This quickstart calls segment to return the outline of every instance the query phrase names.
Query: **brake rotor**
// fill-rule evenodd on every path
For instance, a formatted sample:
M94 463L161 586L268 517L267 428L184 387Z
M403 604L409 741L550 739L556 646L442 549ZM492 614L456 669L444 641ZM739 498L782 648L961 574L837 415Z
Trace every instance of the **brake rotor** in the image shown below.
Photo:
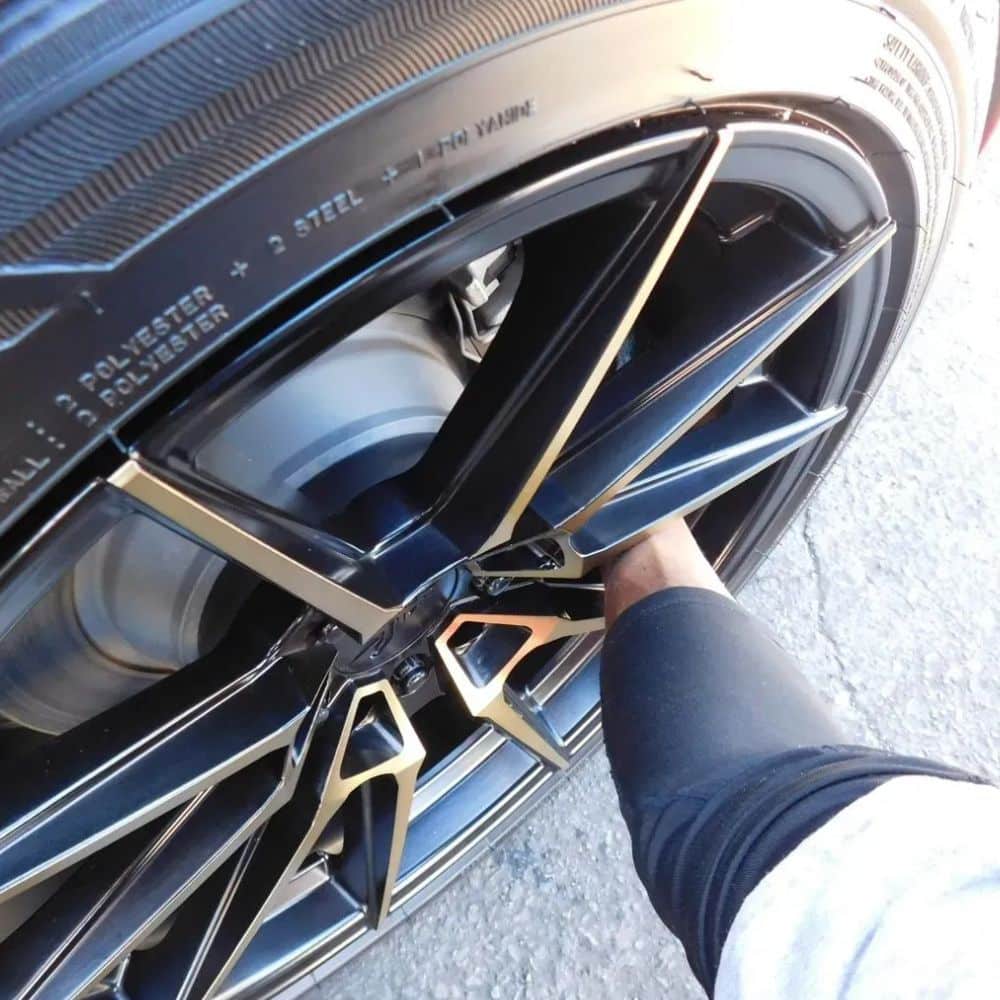
M114 527L83 556L70 575L23 619L6 648L12 660L0 674L0 713L20 725L51 734L64 732L213 650L254 583L252 575L145 516L133 515ZM435 308L427 297L406 301L326 351L308 366L285 379L209 441L199 456L199 468L221 481L275 505L293 496L299 504L333 512L374 482L409 467L419 458L463 389L464 377L457 347L435 321ZM455 582L454 575L424 596L355 655L352 670L391 673L444 618Z

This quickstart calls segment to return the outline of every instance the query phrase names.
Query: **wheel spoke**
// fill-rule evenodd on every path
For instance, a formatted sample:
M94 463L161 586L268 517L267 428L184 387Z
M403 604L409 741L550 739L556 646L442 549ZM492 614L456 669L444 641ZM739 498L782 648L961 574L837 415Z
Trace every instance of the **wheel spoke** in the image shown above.
M572 533L581 527L600 506L635 479L754 369L761 365L781 344L891 239L895 227L888 222L873 229L750 317L728 329L704 334L698 354L685 354L668 344L659 357L643 358L625 367L596 397L579 432L544 483L531 507L543 524Z
M689 433L646 470L645 474L616 495L575 533L557 533L551 539L561 550L552 567L528 570L503 569L506 576L579 577L634 542L668 517L683 515L695 510L825 433L846 416L846 408L837 405L818 411L807 410L765 378L741 387L727 413Z
M458 614L435 641L436 650L469 714L492 724L527 750L550 764L560 768L565 767L567 759L559 737L549 726L531 696L509 684L511 675L530 653L547 644L602 629L604 625L603 615L591 613L588 617L569 618L555 614L547 615L514 613L471 612Z
M148 953L148 977L138 967L132 982L137 996L206 997L218 988L243 953L282 888L291 880L351 795L359 789L363 797L376 780L390 777L396 786L385 840L377 845L366 845L364 883L375 891L366 901L370 923L376 927L387 916L401 858L418 771L425 752L390 684L384 680L360 685L344 680L332 696L327 720L318 727L311 755L291 799L229 865L192 897L164 942Z
M428 561L433 562L432 575L476 552L508 540L612 362L700 202L729 145L730 135L724 130L705 141L680 178L667 176L668 191L649 191L590 209L584 240L579 219L574 216L551 225L526 239L525 259L560 260L558 272L529 267L503 329L422 459L409 473L362 496L353 508L360 520L393 505L430 512L415 525L381 547L377 558L388 576L415 588L427 574Z
M327 649L301 646L302 634L316 623L311 614L297 623L276 646L256 621L263 610L253 602L232 629L232 639L208 656L72 731L20 762L11 773L25 776L10 783L0 809L0 899L7 898L58 872L170 810L273 751L291 747L309 706L297 673L304 660L317 683L331 657Z
M249 866L253 862L265 827L259 827L248 839L177 911L173 924L164 939L151 948L133 953L126 970L125 982L127 995L136 1000L187 1000L198 995L195 991L197 977L229 905Z
M501 339L480 368L477 381L488 384L491 396L501 403L498 410L484 405L474 392L462 398L428 454L425 470L441 464L452 478L458 468L460 482L448 481L451 505L460 509L471 503L489 514L472 550L484 550L506 541L559 453L615 357L693 215L728 148L729 133L719 133L673 196L647 203L612 204L602 209L606 216L598 238L569 252L564 229L573 222L545 230L542 243L530 248L539 259L560 260L566 278L555 287L550 272L536 268L534 284L522 287Z
M219 867L286 797L279 764L266 758L198 796L163 823L155 823L101 853L76 872L71 879L5 942L6 960L0 964L0 994L12 998L35 996L69 997L77 995L106 972L169 915ZM140 850L135 841L142 837L148 842Z
M124 492L169 526L177 527L219 553L243 565L358 633L365 640L390 620L399 608L387 607L361 596L362 584L346 585L340 579L358 576L363 567L350 553L334 546L331 537L272 510L265 511L247 497L234 498L220 488L213 492L207 484L189 477L183 483L170 481L163 470L156 471L136 458L128 460L109 480L111 485Z

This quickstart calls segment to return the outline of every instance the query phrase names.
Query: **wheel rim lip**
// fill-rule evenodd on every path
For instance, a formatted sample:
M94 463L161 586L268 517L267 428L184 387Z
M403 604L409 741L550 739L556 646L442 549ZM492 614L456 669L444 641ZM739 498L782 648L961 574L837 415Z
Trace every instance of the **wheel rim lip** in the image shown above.
M293 960L267 974L254 975L252 979L236 983L224 992L226 996L256 991L266 980L268 989L277 988L278 980L285 982L307 970L301 966L301 961ZM402 872L398 887L398 900L394 900L394 908L401 908L442 872L425 877L424 873L432 864L427 861L422 867ZM595 707L582 716L569 734L569 741L575 745L574 759L578 759L593 742L596 732L598 715ZM436 768L426 776L421 788L453 788L459 779L449 770L460 765L460 758L445 766ZM481 734L470 739L467 752L475 751L483 762L508 742L503 738L490 733L496 745L486 754L486 737ZM536 789L536 774L541 775L545 773L540 764L528 767L516 787L525 790L518 795L525 802ZM598 651L586 642L580 642L580 658L570 666L569 673L582 671ZM418 800L413 819L417 819L440 800L440 796L432 798L429 790L422 798L418 790ZM327 946L313 946L308 962L311 968L332 950ZM501 823L513 816L520 805L513 802L498 818L489 822ZM843 152L843 147L824 137L820 141L837 150L840 156ZM734 128L751 131L753 126L736 124ZM513 800L514 792L512 788L504 798ZM488 831L484 831L478 840L488 836ZM554 697L557 692L553 690L548 698ZM338 932L337 936L342 937L344 932Z

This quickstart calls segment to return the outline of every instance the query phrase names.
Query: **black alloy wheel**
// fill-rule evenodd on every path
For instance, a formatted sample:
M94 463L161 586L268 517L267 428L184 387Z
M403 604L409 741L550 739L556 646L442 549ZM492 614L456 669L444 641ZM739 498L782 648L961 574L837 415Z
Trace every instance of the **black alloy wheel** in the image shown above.
M342 963L403 919L492 844L600 740L598 685L604 563L669 516L686 515L705 551L734 589L748 578L820 480L883 373L938 247L921 230L903 154L871 156L871 130L835 102L784 101L774 94L619 115L434 199L430 210L399 214L361 243L237 322L212 281L182 281L185 292L90 364L55 404L86 447L54 421L18 415L16 434L54 454L52 466L26 450L4 478L10 558L0 574L0 748L10 780L0 796L0 995L7 997L237 997L271 995L309 971ZM376 195L474 142L459 127L249 241L224 258L233 296L254 294L297 250L367 212ZM41 344L45 324L104 312L96 269L24 265L22 230L0 284L10 345ZM75 312L9 306L50 281L72 291ZM525 98L484 119L499 131L536 118L540 105ZM155 242L120 267L162 275Z
M173 537L186 557L173 571L176 586L212 574L201 613L203 656L116 704L128 687L24 673L5 677L4 712L26 730L56 730L22 765L40 778L1 803L3 892L10 895L68 877L9 938L2 990L13 997L40 978L52 995L71 995L113 970L131 997L157 990L200 996L257 972L271 939L315 908L310 937L347 941L365 926L378 927L481 825L495 823L549 774L592 745L597 725L595 639L602 625L599 565L668 515L686 513L723 572L761 527L760 511L808 485L809 459L848 412L852 385L882 306L894 227L871 174L842 144L796 125L722 121L708 125L666 121L600 136L591 145L534 165L446 229L369 270L306 338L224 369L166 419L139 433L120 466L87 490L31 557L32 572L58 581L9 639L26 656L47 635L46 654L74 658L69 642L54 650L69 587L89 635L110 646L117 622L141 611L133 588L154 559L164 576ZM294 429L294 410L318 383L333 392L354 337L375 352L378 379L395 323L398 353L436 351L432 399L402 376L381 411ZM764 139L775 145L768 170L810 146L856 170L854 225L836 232L821 214L823 190L809 204L770 194L742 153ZM463 269L499 247L514 247L473 309ZM476 316L510 280L517 281L500 328L486 340ZM131 640L155 681L159 647L146 633ZM93 702L73 726L48 721L89 695ZM125 574L96 610L87 584ZM412 303L382 311L401 291Z

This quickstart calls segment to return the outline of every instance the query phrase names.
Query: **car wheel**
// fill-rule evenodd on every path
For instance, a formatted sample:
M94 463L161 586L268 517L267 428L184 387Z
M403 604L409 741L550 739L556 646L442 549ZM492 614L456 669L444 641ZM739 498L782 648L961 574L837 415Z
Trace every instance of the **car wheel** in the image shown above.
M312 970L344 962L406 917L522 817L599 739L600 564L668 516L682 513L733 588L751 574L827 470L884 375L926 289L982 135L997 48L994 2L603 2L599 0L287 0L48 3L26 0L0 11L0 396L3 406L0 518L6 554L0 580L0 745L8 777L0 794L0 993L10 997L268 996Z

